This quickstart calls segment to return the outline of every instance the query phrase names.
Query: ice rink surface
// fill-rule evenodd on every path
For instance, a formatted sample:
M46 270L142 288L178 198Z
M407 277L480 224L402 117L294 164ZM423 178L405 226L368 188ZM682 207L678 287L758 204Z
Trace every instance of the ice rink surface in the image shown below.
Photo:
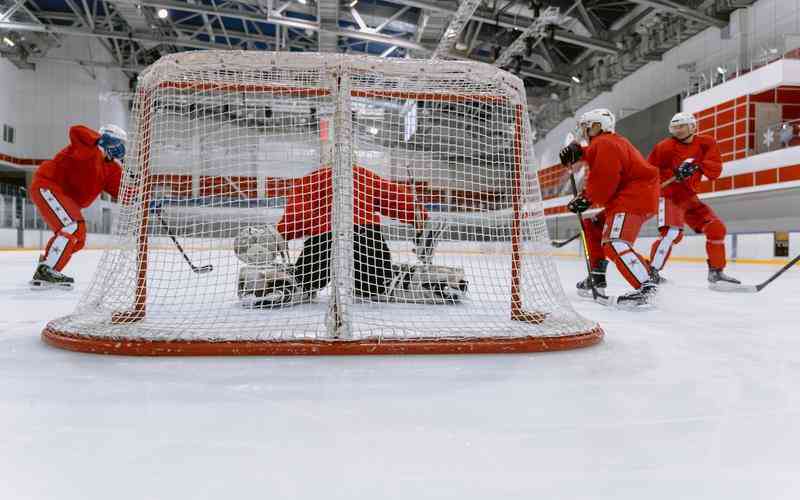
M0 499L441 499L535 498L548 499L800 499L800 268L792 269L759 294L723 294L707 290L704 265L673 263L663 274L673 282L662 288L659 309L643 312L617 311L575 298L578 311L599 321L607 334L603 344L580 350L556 353L487 356L151 359L77 354L46 347L38 336L47 320L71 312L102 253L88 250L76 256L68 271L78 279L78 291L37 293L26 288L37 256L35 252L0 252ZM580 260L558 260L559 274L569 294L586 272ZM730 265L728 273L755 284L778 268L770 265ZM621 277L612 272L610 282L622 292Z

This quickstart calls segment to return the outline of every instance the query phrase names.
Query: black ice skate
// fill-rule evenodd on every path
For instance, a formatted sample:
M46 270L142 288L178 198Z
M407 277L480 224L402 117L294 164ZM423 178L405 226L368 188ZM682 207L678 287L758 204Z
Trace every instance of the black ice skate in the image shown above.
M665 277L661 276L659 271L655 268L651 266L650 271L651 282L657 285L660 285L668 283L668 281Z
M73 288L74 284L74 279L60 272L54 270L45 264L39 264L29 284L32 290L42 290L56 288L69 290Z
M732 277L725 274L722 269L717 269L713 268L709 265L708 277L709 287L712 289L723 290L737 288L741 285L740 281Z
M607 286L606 277L606 272L608 261L603 259L596 268L592 270L592 278L596 291L601 295L605 295L605 291ZM576 284L577 292L579 296L592 298L593 294L591 289L591 285L589 281L589 276L586 279Z
M654 300L657 293L658 286L654 283L649 281L642 284L641 288L616 298L616 305L621 308L639 308L653 305Z

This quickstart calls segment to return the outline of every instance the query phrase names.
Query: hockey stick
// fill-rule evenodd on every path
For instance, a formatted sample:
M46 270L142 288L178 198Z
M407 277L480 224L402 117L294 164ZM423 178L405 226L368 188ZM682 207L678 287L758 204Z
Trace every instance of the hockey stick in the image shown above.
M161 204L156 202L155 207L158 218L160 222L165 229L175 245L193 272L200 274L209 272L213 270L213 266L211 264L200 266L195 266L189 258L183 248L178 241L172 229L162 217Z
M448 225L447 221L442 220L435 223L432 223L429 234L425 235L424 220L420 220L419 215L416 208L418 205L416 194L416 187L412 171L409 165L406 165L406 171L411 184L412 203L414 204L414 216L415 236L414 240L415 246L415 254L422 265L431 265L435 251L435 247L438 243L439 239ZM422 234L417 236L417 231Z
M583 222L582 213L580 212L576 214L579 225L579 234L581 238L583 250L583 256L588 275L588 280L592 293L592 297L596 302L600 296L602 295L598 292L593 279L587 239L584 229ZM563 165L571 171L569 176L572 193L574 197L578 197L578 190L572 165ZM575 141L575 137L572 133L568 133L564 141L565 146L568 146Z
M561 248L565 246L575 240L581 236L580 232L563 241L551 240L551 245L556 248Z
M576 213L579 224L579 234L581 238L583 249L583 255L588 274L588 280L590 288L592 292L592 297L596 302L600 297L607 298L598 292L593 279L587 239L584 229L583 224L582 212ZM578 192L574 174L571 170L570 175L571 188L574 196L578 197ZM569 165L568 168L573 169Z
M800 261L800 253L791 260L762 283L755 285L735 285L731 286L710 284L709 288L715 291L735 293L758 293L790 268Z

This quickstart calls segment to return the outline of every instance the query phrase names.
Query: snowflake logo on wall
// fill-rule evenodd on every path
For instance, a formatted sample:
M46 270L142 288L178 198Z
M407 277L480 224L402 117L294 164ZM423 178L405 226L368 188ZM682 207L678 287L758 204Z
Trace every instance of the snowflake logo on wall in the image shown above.
M768 148L771 147L771 146L774 141L774 135L773 130L768 128L764 133L763 136L763 145Z

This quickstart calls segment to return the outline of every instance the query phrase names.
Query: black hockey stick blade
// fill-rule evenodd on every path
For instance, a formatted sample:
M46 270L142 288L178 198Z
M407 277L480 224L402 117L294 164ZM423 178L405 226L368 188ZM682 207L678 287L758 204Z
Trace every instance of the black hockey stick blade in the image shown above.
M208 265L204 265L199 267L195 266L192 266L192 270L196 273L200 274L209 272L213 271L213 266L209 264Z
M556 248L560 248L565 246L580 237L580 232L563 241L551 240L551 245Z

